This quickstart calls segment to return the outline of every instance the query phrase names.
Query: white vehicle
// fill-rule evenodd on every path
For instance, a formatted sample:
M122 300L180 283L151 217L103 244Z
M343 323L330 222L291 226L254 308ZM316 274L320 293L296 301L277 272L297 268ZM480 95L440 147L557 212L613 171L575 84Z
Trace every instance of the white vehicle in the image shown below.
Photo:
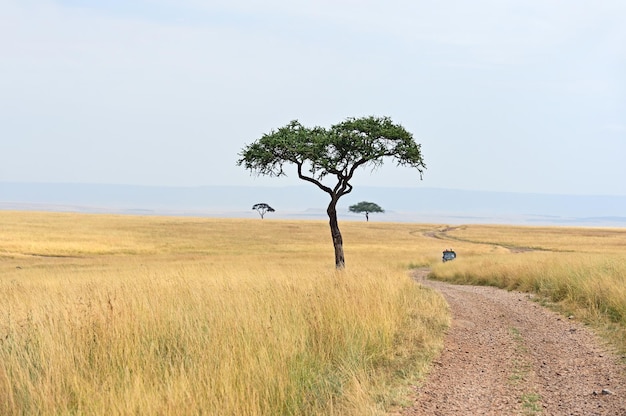
M456 254L454 250L450 249L447 249L443 251L443 255L442 259L444 263L445 262L453 260L456 258Z

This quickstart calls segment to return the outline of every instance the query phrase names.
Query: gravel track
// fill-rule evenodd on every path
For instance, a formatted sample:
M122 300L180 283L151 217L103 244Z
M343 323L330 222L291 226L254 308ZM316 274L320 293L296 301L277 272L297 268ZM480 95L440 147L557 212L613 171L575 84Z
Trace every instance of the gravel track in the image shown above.
M418 271L415 277L422 285L433 288L443 294L450 306L453 320L444 342L444 348L423 385L415 388L416 398L412 406L403 410L401 415L599 415L626 416L626 369L604 343L582 324L559 315L530 300L528 294L506 291L495 288L447 284L426 279L427 271Z

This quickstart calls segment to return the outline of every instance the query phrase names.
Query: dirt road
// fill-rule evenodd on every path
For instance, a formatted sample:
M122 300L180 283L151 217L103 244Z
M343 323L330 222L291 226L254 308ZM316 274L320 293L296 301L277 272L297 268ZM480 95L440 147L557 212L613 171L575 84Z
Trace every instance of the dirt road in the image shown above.
M444 350L435 363L424 385L416 388L417 397L413 407L403 410L402 415L599 415L626 416L626 373L617 356L609 351L598 338L583 325L553 312L530 300L527 294L506 291L488 287L462 286L426 280L427 271L419 271L416 276L420 283L441 292L450 305L454 321L446 336Z

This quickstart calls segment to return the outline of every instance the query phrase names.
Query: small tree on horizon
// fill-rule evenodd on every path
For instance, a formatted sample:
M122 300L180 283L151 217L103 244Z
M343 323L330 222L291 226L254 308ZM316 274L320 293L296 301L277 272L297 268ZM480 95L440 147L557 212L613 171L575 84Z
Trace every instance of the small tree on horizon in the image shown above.
M372 202L362 201L358 203L349 207L349 212L360 213L365 213L366 221L369 221L369 213L384 213L384 210L380 206Z
M258 203L254 205L253 205L252 209L257 211L260 215L262 220L263 218L264 220L264 215L268 212L275 212L275 209L274 209L266 203Z
M284 166L294 164L299 178L313 184L330 196L327 211L335 255L335 265L337 269L344 269L345 263L342 237L338 224L336 207L340 198L352 191L353 186L350 182L359 167L369 167L373 169L382 165L386 157L392 158L398 166L406 166L414 168L419 172L421 178L425 165L423 161L420 145L415 142L411 133L388 117L369 116L361 118L349 118L327 129L322 127L306 128L296 120L277 130L264 135L256 141L244 147L239 154L240 158L237 164L258 175L278 176L286 176Z

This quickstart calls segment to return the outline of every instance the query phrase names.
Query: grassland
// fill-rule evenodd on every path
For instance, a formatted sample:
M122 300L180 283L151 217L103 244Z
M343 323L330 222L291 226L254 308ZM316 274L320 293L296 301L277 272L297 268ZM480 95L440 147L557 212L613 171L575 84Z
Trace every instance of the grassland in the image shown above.
M434 278L458 282L488 284L537 293L536 299L595 325L618 347L626 350L626 229L481 226L443 227L434 225L352 222L342 222L348 270L336 272L327 222L119 216L14 212L0 212L0 415L59 414L120 415L132 414L285 415L380 415L404 401L407 384L418 381L441 346L443 332L450 320L443 298L410 280L409 268L431 266ZM440 263L441 250L452 246L460 256L454 262Z
M39 213L0 212L0 415L58 414L123 415L129 414L302 415L308 414L369 415L382 414L405 398L405 386L423 374L431 358L441 346L442 333L448 323L447 307L440 296L415 284L408 275L409 265L426 265L437 260L441 245L422 235L433 227L403 224L343 223L348 270L335 272L331 242L326 222L143 217Z

